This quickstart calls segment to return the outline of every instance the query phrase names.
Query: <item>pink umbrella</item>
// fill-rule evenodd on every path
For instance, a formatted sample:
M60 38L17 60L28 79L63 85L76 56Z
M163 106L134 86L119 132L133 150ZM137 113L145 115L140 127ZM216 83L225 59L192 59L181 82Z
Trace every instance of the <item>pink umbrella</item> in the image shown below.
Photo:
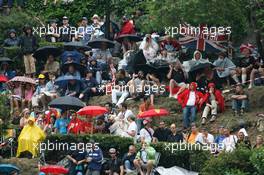
M84 107L77 112L78 115L85 115L94 117L97 116L102 115L108 111L105 107L97 106L87 106L85 107Z

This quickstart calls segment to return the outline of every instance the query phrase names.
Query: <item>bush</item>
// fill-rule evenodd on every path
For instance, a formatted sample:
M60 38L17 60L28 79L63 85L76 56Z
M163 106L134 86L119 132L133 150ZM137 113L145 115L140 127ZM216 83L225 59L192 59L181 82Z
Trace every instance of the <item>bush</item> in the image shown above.
M3 131L3 129L7 128L8 125L10 120L9 110L10 109L5 106L7 106L9 101L8 100L7 96L3 95L0 95L0 121L1 119L0 126L0 137L4 134Z
M262 147L262 148L254 150L250 158L250 161L258 171L260 173L258 174L264 173L264 147Z

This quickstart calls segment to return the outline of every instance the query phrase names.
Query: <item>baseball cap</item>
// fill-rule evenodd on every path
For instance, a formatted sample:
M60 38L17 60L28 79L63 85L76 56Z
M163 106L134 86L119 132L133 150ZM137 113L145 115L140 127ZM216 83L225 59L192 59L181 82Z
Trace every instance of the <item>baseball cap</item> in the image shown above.
M45 79L45 75L43 74L39 74L38 79Z

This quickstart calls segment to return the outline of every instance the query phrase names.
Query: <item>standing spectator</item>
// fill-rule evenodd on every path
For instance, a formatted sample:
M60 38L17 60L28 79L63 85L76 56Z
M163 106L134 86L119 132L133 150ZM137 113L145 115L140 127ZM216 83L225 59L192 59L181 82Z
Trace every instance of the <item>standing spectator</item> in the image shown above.
M99 37L104 34L102 32L100 29L101 26L100 21L100 17L96 14L94 14L92 18L91 18L93 22L91 26L92 28L92 33L91 40Z
M151 127L151 122L148 120L144 120L143 122L144 128L141 129L139 133L140 133L140 141L143 142L147 143L148 144L152 142L153 141L153 137L154 131Z
M20 42L19 38L17 37L15 29L10 29L8 34L8 38L4 40L3 46L6 47L10 47L19 46L19 42ZM1 5L1 1L3 0L0 0L0 7Z
M196 140L196 138L200 133L195 123L192 123L191 126L191 133L187 134L185 138L186 142L191 144L195 144Z
M124 154L122 161L123 167L124 165L124 170L126 173L130 173L134 171L132 170L135 170L134 161L136 157L136 149L135 145L130 145L129 148L128 152ZM120 175L124 175L123 171Z
M122 160L118 158L118 153L115 148L110 148L109 150L110 160L107 161L105 172L108 175L119 175L124 173L124 168L122 164Z
M227 152L231 152L236 148L236 144L238 139L237 140L237 136L233 135L230 134L230 130L226 128L225 128L223 132L224 132L225 139L223 141L223 150Z
M167 75L167 77L170 81L169 86L170 89L169 90L170 92L169 97L175 97L177 100L178 94L179 94L183 91L179 89L179 90L174 96L173 93L175 87L184 88L186 87L186 83L185 85L187 79L186 78L185 71L184 73L183 68L179 60L177 60L177 61L169 65L169 71Z
M190 126L190 122L194 122L196 117L196 112L197 108L201 103L202 97L203 97L202 93L196 90L197 86L198 85L194 82L193 82L189 85L189 89L187 89L178 96L178 102L182 105L183 111L183 113L184 127L187 128ZM190 116L189 114L190 112Z
M58 28L61 30L59 30L60 32L60 42L69 42L74 41L74 38L71 32L71 27L69 23L69 20L67 16L64 16L62 19L62 26Z
M263 137L262 135L258 135L256 138L256 143L253 147L253 149L263 148L262 147L264 146L264 142Z
M50 21L50 25L48 31L49 32L47 32L45 37L47 42L51 42L54 43L59 41L59 39L60 35L57 27L57 23L56 20L52 20Z
M67 112L65 111L63 111L60 117L61 118L56 119L55 123L54 127L55 125L55 133L63 134L67 134L67 128L69 123L69 119L67 117Z
M210 146L213 142L214 144L214 136L211 134L207 132L209 131L205 128L202 128L201 131L202 132L198 134L195 140L195 142L203 145L208 145Z
M32 28L29 26L25 26L23 30L24 34L21 38L20 43L23 55L25 68L25 71L27 75L31 75L31 76L35 74L36 70L35 63L35 59L33 56L34 51L37 49L38 45L37 38L33 35Z
M10 11L13 5L13 0L8 0L7 3L7 5L8 7L6 12L8 16L10 13ZM0 0L0 10L2 10L4 2L4 0Z
M88 163L86 175L100 175L100 173L102 169L103 154L101 149L99 147L94 141L90 141L90 144L92 144L92 149L88 150L87 153L87 158L86 160Z
M123 22L121 28L121 32L120 30L119 35L130 34L134 34L136 33L134 24L132 20L130 20L125 16L123 16L122 21Z
M129 81L129 77L126 76L126 74L125 70L121 69L117 74L117 76L114 88L112 90L112 103L118 106L125 101L129 94L128 90L126 86ZM118 100L117 97L120 96L120 97Z
M237 85L235 89L235 91L234 95L231 96L232 102L232 108L234 112L235 117L237 114L238 116L238 112L240 112L240 115L243 115L245 111L248 106L248 94L244 91L242 86L241 85Z
M88 30L91 30L88 25L88 19L86 17L82 17L80 25L78 28L78 32L76 38L77 41L81 41L86 44L87 44L90 39L89 34L88 36L88 32L92 32Z
M159 48L159 46L151 37L151 35L147 34L143 41L142 42L139 47L139 49L143 50L143 53L145 58L147 62L148 63L152 61L156 56Z
M224 98L222 95L221 91L217 90L214 83L209 83L208 87L209 91L203 96L201 104L205 104L205 106L202 115L202 124L205 124L207 117L209 114L210 111L211 113L211 117L210 122L214 122L217 116L217 113L218 111L223 112L225 107Z
M144 175L142 168L145 167L146 167L147 171L146 175L150 175L151 171L152 171L153 167L155 164L155 158L156 150L152 147L146 143L142 142L141 146L141 150L137 153L136 158L134 161L134 164L136 168L140 173L142 175Z
M176 124L172 123L174 124L171 124L170 129L171 132L170 135L168 135L167 141L170 142L183 142L184 138L182 133L178 131L177 132Z
M170 129L167 128L164 121L162 121L159 123L159 127L156 129L155 130L153 136L154 141L155 143L158 142L164 142L168 140L168 136L169 136L171 132Z

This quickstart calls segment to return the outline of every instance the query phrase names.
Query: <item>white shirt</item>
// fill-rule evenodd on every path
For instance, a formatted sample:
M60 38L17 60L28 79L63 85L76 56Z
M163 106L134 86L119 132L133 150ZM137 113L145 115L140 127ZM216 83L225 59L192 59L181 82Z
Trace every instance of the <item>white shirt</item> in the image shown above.
M133 131L135 132L135 138L137 134L137 126L135 121L134 121L130 123L128 127L127 132L129 133ZM133 137L129 135L128 135L128 137Z
M124 120L125 122L129 122L127 120L128 116L129 116L133 115L134 117L134 115L132 111L131 110L127 110L124 112L119 112L117 116L118 118Z
M233 135L229 135L231 136L225 138L223 141L223 147L226 152L232 152L234 150L238 139L237 140L237 136Z
M202 133L200 133L196 136L195 141L196 142L198 142L202 144L207 144L205 141L203 136L205 135ZM208 133L206 138L209 143L213 143L214 141L214 136L213 135Z
M187 102L186 106L195 106L196 97L195 96L195 92L193 91L191 91L189 95L189 98Z
M143 127L140 131L140 137L142 140L143 138L146 143L151 143L154 132L155 131L151 128L148 128L149 132L144 128ZM151 136L150 134L151 132Z

